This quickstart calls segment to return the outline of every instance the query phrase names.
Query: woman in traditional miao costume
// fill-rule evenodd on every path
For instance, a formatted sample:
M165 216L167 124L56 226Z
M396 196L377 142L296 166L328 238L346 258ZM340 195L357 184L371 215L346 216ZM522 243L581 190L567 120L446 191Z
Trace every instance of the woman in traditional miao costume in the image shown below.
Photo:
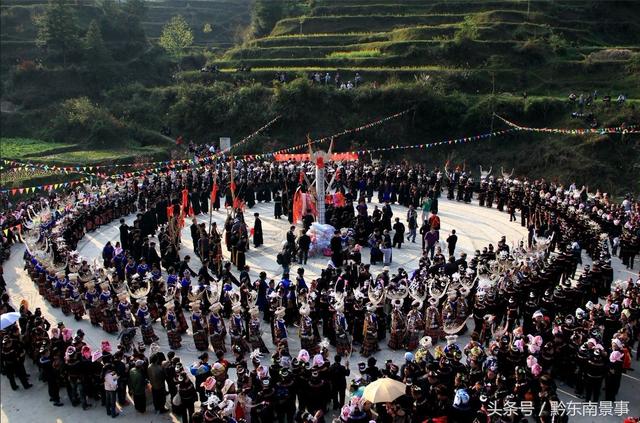
M169 347L173 350L181 348L181 335L178 329L178 322L177 317L175 311L175 302L173 298L171 298L170 301L166 302L165 307L167 311L165 316L164 323L165 328L167 332Z
M56 281L55 270L50 269L47 274L45 278L45 297L52 307L59 307L59 306L55 292L54 285Z
M162 275L161 271L155 263L151 266L151 278L149 282L151 285L151 291L148 297L148 304L151 320L154 322L163 315L158 307L163 304L162 300L164 297L159 294L162 284L161 279Z
M214 351L219 351L226 352L225 339L226 331L224 321L219 313L222 308L221 302L216 302L209 307L211 313L208 315L208 322L209 340Z
M63 296L62 290L65 284L65 276L64 272L57 272L51 279L51 284L49 290L50 291L49 296L50 302L52 307L57 308L61 307L61 300Z
M443 336L441 317L437 307L439 302L437 298L432 297L428 299L429 303L429 306L426 310L425 315L425 334L435 340L441 339Z
M178 303L178 307L175 308L175 313L177 318L178 326L178 332L181 334L185 334L189 328L187 320L183 309L180 305L180 303Z
M130 328L135 326L131 312L131 304L129 300L129 294L125 291L126 292L121 292L117 295L119 300L117 307L117 312L118 318L123 329Z
M244 325L244 320L241 313L241 305L239 302L233 304L232 309L232 314L229 321L229 333L230 335L232 348L237 345L241 350L243 354L249 352L249 347L246 341L246 331Z
M424 322L424 318L421 311L423 304L421 300L417 299L412 302L412 308L407 315L407 326L405 342L405 347L407 351L414 351L418 346Z
M101 316L102 326L105 331L109 333L118 333L118 324L116 316L116 311L112 299L111 292L109 289L109 282L103 282L100 284L102 291L99 297L100 302Z
M35 360L40 358L39 351L42 347L48 348L50 344L50 340L47 331L49 327L49 323L45 320L40 317L35 317L35 326L31 327L30 334L31 345L30 348L31 349L30 354L31 358ZM46 326L44 323L42 324L39 322L46 322Z
M34 267L35 279L38 287L38 291L41 296L45 298L46 292L46 271L40 263L36 263Z
M197 300L189 304L192 310L191 320L192 328L192 332L196 349L200 351L207 351L209 346L207 334L205 330L205 316L203 316L200 310L201 304L200 300Z
M137 274L137 266L135 262L133 257L129 257L127 264L125 266L125 277L128 282L131 283L133 276Z
M58 296L61 310L65 316L70 316L71 312L70 289L68 280L64 276L64 272L61 272L61 275L57 275L56 287L56 292ZM62 274L62 278L60 277Z
M261 321L259 314L259 309L257 306L253 306L249 311L250 315L249 326L249 342L253 351L257 349L263 354L270 353L266 346L262 338Z
M149 311L150 317L151 322L154 322L164 314L164 310L159 309L164 305L163 301L164 297L162 293L157 290L152 288L147 297L148 302L147 306Z
M106 224L112 221L114 217L113 218L114 214L112 207L105 203L103 206L102 215L102 224Z
M144 297L137 299L139 306L136 315L139 326L140 325L143 342L148 345L159 340L159 338L154 332L147 303L147 299Z
M423 336L419 341L419 347L415 354L415 362L419 363L423 362L429 364L434 360L433 356L430 351L432 347L432 338L429 336Z
M274 312L273 324L274 344L278 346L282 346L284 348L283 355L288 355L288 333L286 327L286 323L284 317L286 313L285 307L279 305Z
M335 313L334 316L334 325L336 336L336 345L335 345L337 353L345 357L350 355L352 347L346 318L344 314L344 304L341 300L334 304Z
M406 322L402 310L403 300L396 298L391 301L393 308L391 319L390 337L388 344L389 348L393 350L402 349L406 330Z
M101 311L99 301L99 294L95 287L95 282L92 280L88 280L85 284L86 291L84 295L85 307L88 311L90 320L92 325L97 326L101 325Z
M178 275L176 273L175 269L171 266L168 271L169 275L168 273L166 284L166 289L168 294L169 293L175 292L176 286L178 285L179 279Z
M441 319L443 326L443 330L445 330L449 333L458 333L466 329L466 318L468 317L466 314L466 306L464 298L459 298L456 292L451 292L443 306L441 315Z
M86 311L85 310L84 305L77 281L79 275L75 274L70 274L69 277L70 282L69 284L70 294L69 301L70 299L71 310L74 315L75 321L81 321Z
M95 225L93 217L89 211L85 211L85 228L87 233L91 231L95 228Z
M363 341L360 353L365 357L369 356L380 350L378 343L378 318L376 314L377 305L370 303L367 307L363 329Z
M309 305L305 301L300 308L299 312L300 314L299 333L301 345L301 348L307 350L312 356L318 353L319 349L318 345L315 339L313 328L313 322L310 316L310 309Z

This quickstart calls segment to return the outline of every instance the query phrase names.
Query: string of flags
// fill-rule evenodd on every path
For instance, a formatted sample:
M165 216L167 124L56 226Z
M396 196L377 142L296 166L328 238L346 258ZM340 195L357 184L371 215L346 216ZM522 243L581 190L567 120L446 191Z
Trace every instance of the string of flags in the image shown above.
M98 172L93 172L94 168L96 170L101 166L60 166L42 163L24 162L16 160L4 159L0 159L1 162L12 168L17 168L34 171L37 170L43 170L51 173L68 174L84 174L90 176L97 176Z
M352 129L347 129L335 134L290 147L279 150L272 153L266 153L272 155L279 154L290 153L299 149L307 147L311 145L322 143L347 134L354 133L377 126L386 122L404 115L413 109L412 107L405 110L383 118Z
M304 160L305 155L299 154L291 154L291 152L310 144L306 143L269 153L238 155L228 156L221 152L195 159L188 159L150 162L153 166L148 168L113 174L97 172L98 169L113 166L130 166L134 164L128 164L84 166L60 166L32 163L22 163L18 161L4 159L0 160L7 165L35 169L56 170L71 173L81 173L87 171L86 175L107 179L133 178L146 175L163 175L173 171L184 172L195 167L214 163L221 155L224 159L248 161L271 159L280 160ZM507 124L511 128L492 132L434 142L409 145L397 145L337 153L336 160L343 156L349 160L353 160L354 155L359 156L377 152L413 149L425 149L448 145L463 144L492 138L516 132L558 133L575 135L596 134L611 134L615 133L628 134L640 133L637 125L625 125L621 126L595 129L591 128L577 129L551 128L535 128L522 126L508 120L496 114L497 117ZM84 178L67 182L6 189L0 189L0 193L15 195L40 191L49 191L73 186L89 181L85 176ZM312 144L326 141L338 136L369 128L405 114L412 109L408 109L401 112L356 128L346 130L334 135L311 141ZM281 118L278 116L233 146L234 147L246 142Z
M76 185L81 184L89 180L86 178L82 178L82 179L52 184L39 185L33 186L16 188L4 189L0 190L0 193L8 193L12 195L25 194L33 193L37 191L49 191L56 190L61 188L65 188L72 187Z
M597 128L579 128L575 129L555 128L538 128L522 126L508 120L497 114L493 114L498 118L511 127L521 131L531 132L554 133L576 135L596 134L603 135L616 133L625 134L631 134L640 133L637 129L638 125L622 125L617 127Z
M266 124L261 127L251 134L245 137L238 142L232 145L227 149L221 151L217 155L224 154L232 149L240 146L244 144L271 126L282 117L279 115L273 119Z
M451 139L435 142L418 144L408 145L399 145L362 150L358 150L358 154L363 155L375 152L379 152L396 150L415 149L423 149L449 145L462 144L491 138L508 134L516 131L516 129L507 129L505 130L495 131L483 134L459 138Z

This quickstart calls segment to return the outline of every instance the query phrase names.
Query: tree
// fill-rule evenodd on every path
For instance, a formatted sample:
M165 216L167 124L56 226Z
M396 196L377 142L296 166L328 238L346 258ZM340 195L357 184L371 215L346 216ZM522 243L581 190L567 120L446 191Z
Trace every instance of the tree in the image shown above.
M283 6L280 1L260 0L256 0L253 7L252 14L252 27L255 36L263 36L268 34L272 29L278 20L280 20L283 16Z
M180 15L179 15L172 18L164 27L161 35L159 41L160 46L166 50L168 54L175 58L179 58L185 53L186 49L192 45L194 38L192 30L184 18Z
M476 40L479 35L479 31L478 26L473 16L466 16L464 20L460 25L458 30L455 32L454 39L456 42L471 41Z
M128 1L123 4L117 3L113 0L101 0L99 4L103 13L100 22L103 38L107 43L111 42L125 45L127 53L134 55L138 49L143 49L146 44L146 36L143 28L141 22L146 12L146 6L144 2L140 0L136 0Z
M97 21L93 19L90 24L83 40L85 56L87 63L91 66L98 66L109 60L109 53L104 43L100 27Z
M124 12L130 15L134 16L140 20L141 20L146 16L147 10L147 6L144 0L129 0L123 4L123 8Z
M38 28L38 34L36 40L38 46L47 48L49 51L56 50L62 53L63 61L63 65L66 67L67 55L79 45L79 29L74 11L66 0L50 0L43 15L36 17L35 22Z

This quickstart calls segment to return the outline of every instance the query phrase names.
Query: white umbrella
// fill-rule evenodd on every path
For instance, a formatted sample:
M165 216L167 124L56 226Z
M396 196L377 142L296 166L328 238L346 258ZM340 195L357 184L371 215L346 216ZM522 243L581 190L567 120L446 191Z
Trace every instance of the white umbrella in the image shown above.
M20 317L20 313L18 312L11 312L3 314L0 317L0 330L3 330L8 327L15 323Z
M406 384L390 378L385 377L377 380L371 383L365 387L362 398L372 403L378 403L391 402L406 393Z

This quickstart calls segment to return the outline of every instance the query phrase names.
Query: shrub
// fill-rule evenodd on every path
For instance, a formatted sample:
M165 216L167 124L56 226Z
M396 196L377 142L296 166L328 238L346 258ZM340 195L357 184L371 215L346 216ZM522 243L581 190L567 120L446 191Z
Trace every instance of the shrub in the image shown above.
M80 97L67 100L63 102L59 112L53 120L50 135L52 139L76 142L82 144L103 147L113 146L128 138L126 127L107 111L96 104L86 97Z
M470 15L465 17L464 21L460 25L459 29L455 32L454 39L456 42L460 42L468 40L476 40L479 34L479 30L478 25L472 15Z
M565 52L569 44L567 40L560 34L556 33L551 33L548 38L548 43L552 51L557 54Z

